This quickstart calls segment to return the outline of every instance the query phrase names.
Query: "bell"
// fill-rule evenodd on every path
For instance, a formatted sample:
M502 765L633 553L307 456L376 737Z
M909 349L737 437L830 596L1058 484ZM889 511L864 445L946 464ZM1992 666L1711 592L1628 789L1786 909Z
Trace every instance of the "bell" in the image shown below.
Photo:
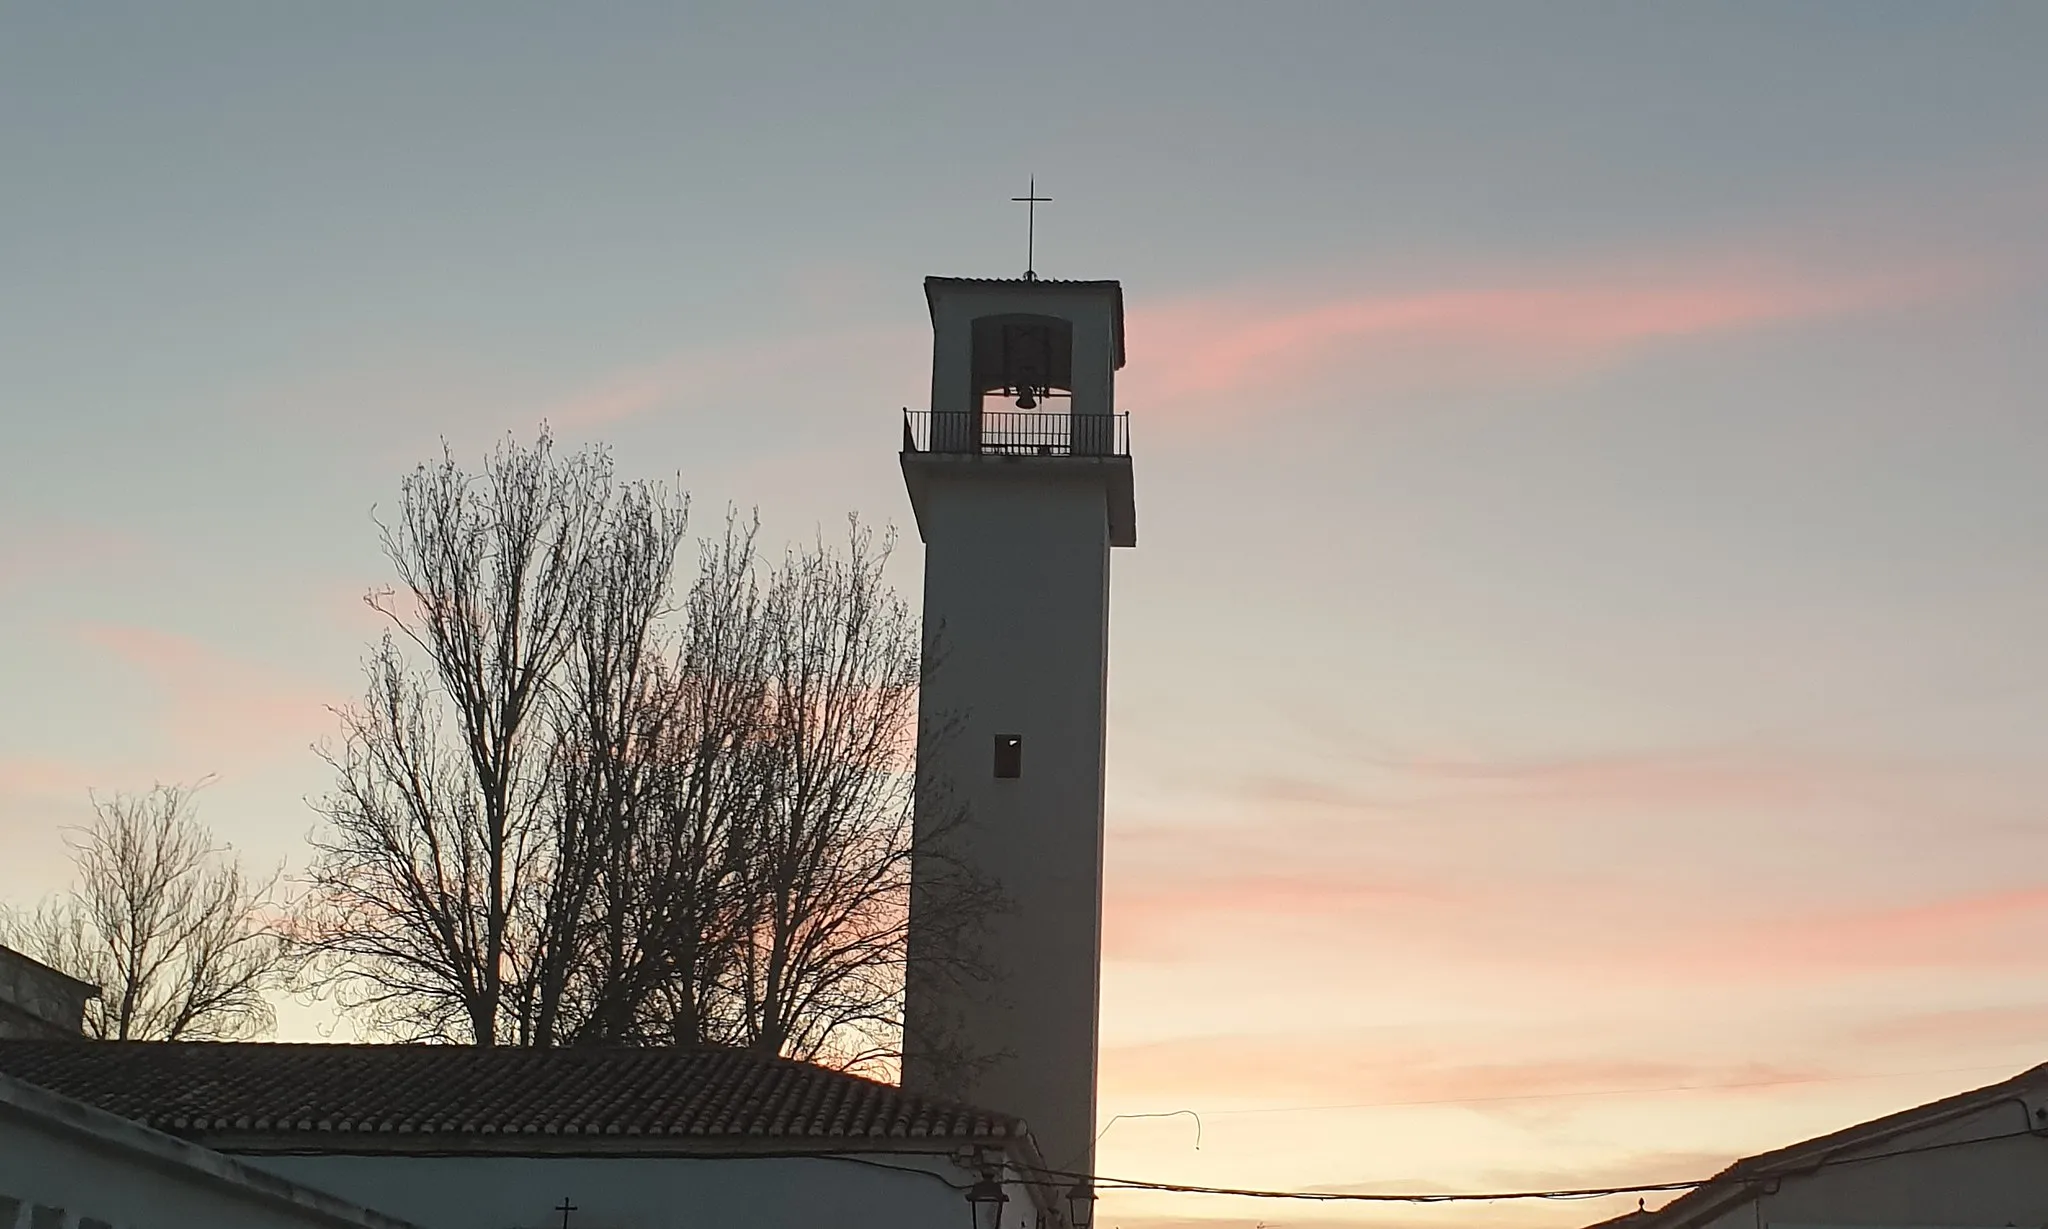
M1019 409L1026 410L1034 409L1038 403L1034 396L1031 388L1027 386L1021 390L1015 404Z

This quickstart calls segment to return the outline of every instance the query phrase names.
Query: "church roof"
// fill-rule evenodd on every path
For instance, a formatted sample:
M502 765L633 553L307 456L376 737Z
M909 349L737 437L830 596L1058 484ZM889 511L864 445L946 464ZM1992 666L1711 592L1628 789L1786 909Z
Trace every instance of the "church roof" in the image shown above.
M724 1048L531 1048L421 1045L129 1042L73 1040L0 1040L0 1072L167 1133L347 1151L351 1136L367 1149L402 1136L667 1138L841 1148L854 1141L993 1141L1025 1138L1022 1121L805 1063Z

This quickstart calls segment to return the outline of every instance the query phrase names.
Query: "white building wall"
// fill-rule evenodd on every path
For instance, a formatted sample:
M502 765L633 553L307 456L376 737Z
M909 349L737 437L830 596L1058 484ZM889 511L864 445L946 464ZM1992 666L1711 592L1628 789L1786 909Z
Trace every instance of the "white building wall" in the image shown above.
M114 1151L88 1145L80 1140L33 1132L17 1122L0 1121L0 1200L20 1205L21 1226L37 1223L35 1209L61 1209L69 1226L93 1219L118 1229L201 1229L274 1229L294 1222L275 1207L252 1200L224 1185L193 1180L189 1175L167 1173ZM13 1229L15 1221L0 1221L0 1229Z
M1704 1223L1706 1229L1834 1229L1857 1227L1979 1227L2048 1225L2048 1136L2024 1134L2030 1127L2028 1107L2014 1099L1952 1123L1875 1143L1865 1149L1866 1159L1842 1158L1808 1174L1789 1174L1777 1180L1777 1189L1736 1205Z
M921 772L947 792L937 807L920 805L921 830L965 807L967 818L952 847L997 883L1012 908L990 921L986 950L997 977L984 988L936 987L920 983L915 950L907 1011L905 1087L925 1088L916 1038L941 1033L961 1038L994 1063L970 1079L947 1081L931 1090L1022 1117L1054 1169L1087 1170L1092 1161L1099 978L1104 748L1110 540L1104 480L1097 475L995 458L931 467L919 508L925 541L924 628L934 656L920 699L927 726L951 725L943 739L926 738L920 749ZM994 777L994 743L997 735L1022 736L1022 771L1016 780Z
M564 1197L577 1208L569 1218L570 1229L967 1229L971 1211L960 1188L971 1178L946 1158L894 1153L820 1157L500 1156L312 1155L245 1156L247 1162L436 1229L560 1229ZM1037 1212L1023 1187L1011 1186L1005 1229L1035 1229Z
M96 1222L112 1229L410 1229L405 1225L236 1163L231 1159L35 1088L0 1078L0 1229L40 1229L47 1224L73 1229Z

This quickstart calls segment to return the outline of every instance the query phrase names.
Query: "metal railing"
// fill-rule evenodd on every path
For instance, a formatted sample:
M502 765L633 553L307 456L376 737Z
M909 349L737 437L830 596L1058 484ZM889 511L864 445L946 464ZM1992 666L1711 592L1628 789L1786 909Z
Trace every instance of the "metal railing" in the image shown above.
M904 411L904 452L967 453L1024 456L1129 456L1128 413L1104 414L1080 414L1013 411Z

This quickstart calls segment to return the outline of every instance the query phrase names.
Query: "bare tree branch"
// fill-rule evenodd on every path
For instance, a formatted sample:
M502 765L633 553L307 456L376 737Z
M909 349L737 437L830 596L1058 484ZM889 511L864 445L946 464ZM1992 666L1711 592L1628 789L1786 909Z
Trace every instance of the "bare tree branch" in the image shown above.
M440 463L420 466L405 480L397 523L382 527L384 548L407 591L406 605L376 593L367 599L430 664L415 674L389 636L367 666L370 689L363 707L343 714L344 745L330 756L339 784L323 805L332 827L319 839L304 937L323 983L338 990L344 1004L372 1007L375 1021L406 1036L454 1036L482 1044L521 1040L506 1008L507 982L520 976L525 937L513 934L545 852L553 748L538 714L572 643L595 544L603 534L613 486L609 459L595 451L558 459L544 431L531 449L507 442L490 455L480 476L464 472L445 448Z
M891 544L852 522L843 548L815 544L765 568L756 555L757 525L729 516L723 534L702 542L695 576L682 602L672 600L687 504L657 486L617 483L602 452L555 458L545 434L533 448L501 447L473 477L444 457L406 480L400 515L384 540L409 602L372 598L395 626L369 659L366 700L344 713L302 930L316 979L374 1027L399 1036L529 1045L716 1042L885 1071L898 1055L911 874L919 645L915 615L883 580ZM962 961L994 892L960 875L952 892Z
M65 973L101 987L101 995L88 1004L84 1025L92 1036L110 1039L179 1040L236 1039L265 1033L275 1024L266 992L282 984L287 964L281 937L270 921L277 875L253 882L193 815L191 788L160 785L144 794L94 798L95 818L74 841L78 882L71 891L2 926L7 942Z

